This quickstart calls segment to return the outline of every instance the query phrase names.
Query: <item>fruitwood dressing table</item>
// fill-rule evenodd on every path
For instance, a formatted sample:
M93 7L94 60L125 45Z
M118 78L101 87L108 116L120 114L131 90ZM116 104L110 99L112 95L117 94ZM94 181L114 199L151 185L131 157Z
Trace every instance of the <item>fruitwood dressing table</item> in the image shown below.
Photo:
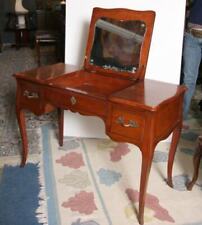
M94 8L91 20L84 64L82 69L62 63L46 66L23 72L19 72L14 75L17 81L16 109L18 121L22 137L22 143L23 145L21 167L25 165L28 153L28 148L24 110L29 110L38 115L44 114L57 108L59 113L59 144L63 145L63 122L64 110L69 110L83 114L97 116L103 119L106 127L106 134L115 141L122 142L128 142L138 146L142 154L142 160L140 184L139 209L139 223L143 225L144 210L146 191L148 179L155 147L158 142L166 138L173 132L169 155L168 168L168 184L172 187L172 169L175 152L180 135L182 120L182 104L185 87L161 82L144 79L152 33L155 15L154 11L137 11L126 9L108 9Z

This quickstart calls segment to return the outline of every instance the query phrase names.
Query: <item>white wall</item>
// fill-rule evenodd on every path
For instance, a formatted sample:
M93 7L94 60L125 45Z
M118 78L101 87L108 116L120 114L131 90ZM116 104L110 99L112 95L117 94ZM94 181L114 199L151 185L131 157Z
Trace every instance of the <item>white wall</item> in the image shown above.
M127 8L141 10L154 10L156 13L156 17L153 34L146 73L146 78L168 82L173 83L179 83L180 75L181 59L183 35L184 24L185 4L186 0L128 0L68 0L66 11L66 41L65 62L69 64L82 65L86 44L90 19L93 7L114 8ZM104 133L104 127L102 122L93 118L93 122L88 122L88 127L81 125L86 122L86 117L83 119L77 116L73 118L71 113L67 112L65 114L65 120L64 135L77 136L88 136L103 137ZM93 123L96 128L95 130L91 131L90 124ZM101 129L97 129L100 125ZM81 130L80 124L82 128Z

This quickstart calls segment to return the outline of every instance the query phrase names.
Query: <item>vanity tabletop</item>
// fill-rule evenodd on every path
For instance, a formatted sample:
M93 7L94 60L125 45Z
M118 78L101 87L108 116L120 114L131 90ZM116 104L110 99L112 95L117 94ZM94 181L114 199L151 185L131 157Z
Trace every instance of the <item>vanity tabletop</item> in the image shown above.
M25 80L32 81L39 83L48 83L49 81L54 79L60 76L64 76L65 74L69 74L74 71L78 70L80 68L77 66L68 64L60 63L55 63L57 64L48 65L35 68L34 68L30 70L18 72L13 75L17 78L20 78Z
M138 106L142 108L147 109L151 111L155 111L159 105L165 103L182 94L186 89L186 87L182 85L178 85L164 82L147 79L145 79L141 81L137 81L136 83L125 89L112 94L110 97L110 100L119 104L126 104L132 106Z
M137 79L136 81L125 79L121 79L114 76L108 76L93 72L89 72L79 68L78 66L61 63L57 63L52 65L44 66L27 71L21 72L15 74L16 78L18 78L40 84L42 84L64 90L67 90L90 96L112 101L112 102L120 104L126 104L129 106L135 106L143 108L148 110L155 111L157 106L163 102L168 101L173 97L181 94L185 89L185 87L173 84L152 80L146 79L138 81Z

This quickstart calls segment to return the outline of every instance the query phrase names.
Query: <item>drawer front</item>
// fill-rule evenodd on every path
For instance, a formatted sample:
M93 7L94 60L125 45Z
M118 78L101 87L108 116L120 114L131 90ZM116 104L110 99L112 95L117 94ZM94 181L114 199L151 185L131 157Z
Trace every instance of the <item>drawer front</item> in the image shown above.
M90 114L97 115L102 117L106 117L107 111L107 105L106 101L95 98L77 93L69 91L65 91L52 89L46 89L45 93L45 97L49 102L50 103L57 107L68 109L72 111L78 112L86 114Z
M111 129L111 133L117 134L122 136L126 137L126 140L128 140L132 138L133 140L138 142L142 140L144 134L145 122L144 112L125 110L120 109L115 107L112 111Z
M34 112L40 110L42 105L42 101L43 97L42 96L42 92L39 86L28 82L20 82L18 87L20 91L20 104L28 109L29 109Z

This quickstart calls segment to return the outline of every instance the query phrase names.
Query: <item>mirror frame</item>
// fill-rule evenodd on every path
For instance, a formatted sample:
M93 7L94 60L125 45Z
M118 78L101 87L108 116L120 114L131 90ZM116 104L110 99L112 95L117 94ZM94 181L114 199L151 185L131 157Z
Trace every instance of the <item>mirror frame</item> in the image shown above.
M121 8L107 9L95 7L92 14L89 30L89 32L84 63L84 69L88 71L93 72L100 73L104 75L112 75L120 78L136 80L139 79L144 79L145 75L148 58L149 51L152 35L155 17L155 12L150 10L151 11L140 11L128 9ZM140 52L139 66L134 73L127 71L118 71L108 68L106 69L100 66L94 65L90 63L91 51L93 46L94 40L96 21L103 17L109 18L117 20L140 20L144 22L146 26L146 29Z

